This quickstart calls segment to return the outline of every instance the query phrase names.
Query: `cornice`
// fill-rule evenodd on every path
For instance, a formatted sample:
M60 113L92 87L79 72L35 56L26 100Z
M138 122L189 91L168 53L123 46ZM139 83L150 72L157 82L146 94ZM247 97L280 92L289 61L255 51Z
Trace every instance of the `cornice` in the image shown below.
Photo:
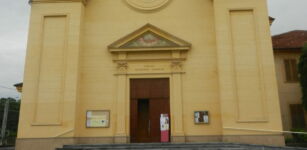
M60 3L75 2L82 2L85 6L87 2L87 0L29 0L30 5L31 4L38 3Z

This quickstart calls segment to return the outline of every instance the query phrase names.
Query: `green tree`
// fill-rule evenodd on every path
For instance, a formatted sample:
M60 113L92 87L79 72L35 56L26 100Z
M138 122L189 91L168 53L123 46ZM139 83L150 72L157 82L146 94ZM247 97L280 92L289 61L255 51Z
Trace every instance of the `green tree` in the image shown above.
M306 42L303 48L302 53L302 54L299 61L298 68L300 81L302 92L302 102L305 109L306 111L307 109L307 44Z
M4 112L5 102L8 101L9 101L9 109L7 121L6 132L6 137L8 140L8 144L10 145L14 144L14 139L16 138L17 134L18 125L19 115L20 104L20 100L17 100L13 98L0 98L0 125L1 127Z

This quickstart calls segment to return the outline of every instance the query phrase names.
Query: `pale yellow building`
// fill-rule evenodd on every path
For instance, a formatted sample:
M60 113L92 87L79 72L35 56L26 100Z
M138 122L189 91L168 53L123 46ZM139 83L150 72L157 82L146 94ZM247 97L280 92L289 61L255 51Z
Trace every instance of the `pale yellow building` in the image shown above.
M20 119L17 146L17 150L52 150L65 144L117 143L144 142L160 142L159 121L160 114L168 114L170 118L170 142L229 142L274 145L284 145L284 139L281 133L282 127L269 25L266 0L32 0L30 3L32 8Z
M306 129L307 119L307 114L303 109L301 97L302 99L301 88L298 76L298 69L297 67L303 46L307 41L307 31L300 30L292 31L273 36L272 38L274 50L274 55L276 70L279 92L282 114L283 128L286 132L295 129ZM289 136L290 134L286 135Z

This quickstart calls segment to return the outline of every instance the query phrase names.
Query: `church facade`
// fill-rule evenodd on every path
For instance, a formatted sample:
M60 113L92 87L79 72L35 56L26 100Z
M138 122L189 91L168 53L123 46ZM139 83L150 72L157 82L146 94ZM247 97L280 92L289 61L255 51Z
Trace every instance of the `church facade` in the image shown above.
M168 116L168 141L173 142L228 142L273 145L284 145L284 139L281 133L282 125L278 95L266 2L265 0L31 0L31 15L26 63L17 144L17 150L52 150L65 144L137 143L161 142L160 116Z

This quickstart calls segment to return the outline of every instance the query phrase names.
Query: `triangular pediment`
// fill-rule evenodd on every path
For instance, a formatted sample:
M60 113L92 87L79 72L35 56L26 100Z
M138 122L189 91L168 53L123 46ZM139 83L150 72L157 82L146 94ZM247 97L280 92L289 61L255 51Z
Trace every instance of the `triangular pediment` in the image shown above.
M178 47L181 46L169 40L158 35L151 31L147 31L138 37L121 46L120 48L146 48L163 47Z
M110 45L109 48L111 52L118 51L139 50L156 50L179 49L186 50L190 49L191 45L191 44L172 35L150 24L148 24L130 34L124 37Z

